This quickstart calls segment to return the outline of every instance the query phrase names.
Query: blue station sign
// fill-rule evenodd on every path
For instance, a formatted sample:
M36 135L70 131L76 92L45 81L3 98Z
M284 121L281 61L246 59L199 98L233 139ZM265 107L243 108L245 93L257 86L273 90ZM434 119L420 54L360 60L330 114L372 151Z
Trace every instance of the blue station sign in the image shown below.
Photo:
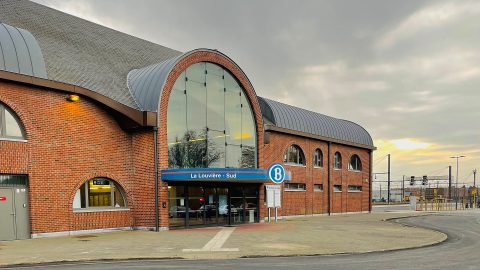
M280 163L274 163L268 170L256 168L199 168L177 169L169 169L161 170L161 179L164 181L199 181L234 182L240 182L263 183L271 181L278 184L283 182L285 180L290 180L290 176Z
M265 169L249 168L192 168L190 169L166 169L161 171L161 179L164 181L214 181L237 182L265 182L269 180Z

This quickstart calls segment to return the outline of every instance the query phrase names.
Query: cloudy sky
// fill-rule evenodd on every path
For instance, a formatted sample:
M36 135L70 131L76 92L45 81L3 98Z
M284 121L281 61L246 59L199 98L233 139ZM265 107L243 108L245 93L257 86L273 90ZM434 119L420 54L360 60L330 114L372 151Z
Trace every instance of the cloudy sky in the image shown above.
M37 2L159 44L182 51L203 47L217 49L227 54L243 68L259 95L336 117L350 120L362 125L370 132L378 148L374 157L374 172L386 171L386 154L391 153L393 179L401 179L402 175L447 175L447 165L456 165L452 155L462 154L468 156L460 161L459 182L473 182L472 169L480 166L480 61L480 1L337 1L211 1L101 0L37 0Z

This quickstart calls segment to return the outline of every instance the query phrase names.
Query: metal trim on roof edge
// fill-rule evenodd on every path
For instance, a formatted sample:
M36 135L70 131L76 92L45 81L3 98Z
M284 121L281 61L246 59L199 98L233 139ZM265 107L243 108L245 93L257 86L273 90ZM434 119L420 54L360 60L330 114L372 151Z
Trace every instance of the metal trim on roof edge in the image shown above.
M157 119L157 114L154 112L144 112L137 110L91 90L81 87L69 84L22 74L0 70L0 80L4 80L18 82L36 86L44 87L69 93L76 93L90 98L112 109L129 118L139 126L147 126L152 127L156 125Z

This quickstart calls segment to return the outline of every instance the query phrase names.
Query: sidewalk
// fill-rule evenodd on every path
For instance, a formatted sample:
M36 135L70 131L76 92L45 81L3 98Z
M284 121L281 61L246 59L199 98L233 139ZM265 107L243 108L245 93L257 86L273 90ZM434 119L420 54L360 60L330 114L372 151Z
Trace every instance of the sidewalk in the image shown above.
M370 214L360 214L293 218L274 223L247 224L234 227L217 227L157 232L135 231L128 231L55 238L46 238L5 242L0 242L0 265L65 261L148 258L209 259L218 259L265 256L284 256L367 252L409 248L433 244L445 240L447 236L442 233L419 228L413 228L390 222L382 221L386 219L414 215L418 213L374 213Z

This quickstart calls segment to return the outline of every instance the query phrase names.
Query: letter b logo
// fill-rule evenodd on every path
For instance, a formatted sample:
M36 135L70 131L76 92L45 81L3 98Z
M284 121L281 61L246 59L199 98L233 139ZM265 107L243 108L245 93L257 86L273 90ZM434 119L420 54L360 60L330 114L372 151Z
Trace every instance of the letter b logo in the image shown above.
M285 179L285 171L284 167L280 164L278 163L274 163L276 164L273 164L269 167L268 174L271 181L278 184L282 183Z

